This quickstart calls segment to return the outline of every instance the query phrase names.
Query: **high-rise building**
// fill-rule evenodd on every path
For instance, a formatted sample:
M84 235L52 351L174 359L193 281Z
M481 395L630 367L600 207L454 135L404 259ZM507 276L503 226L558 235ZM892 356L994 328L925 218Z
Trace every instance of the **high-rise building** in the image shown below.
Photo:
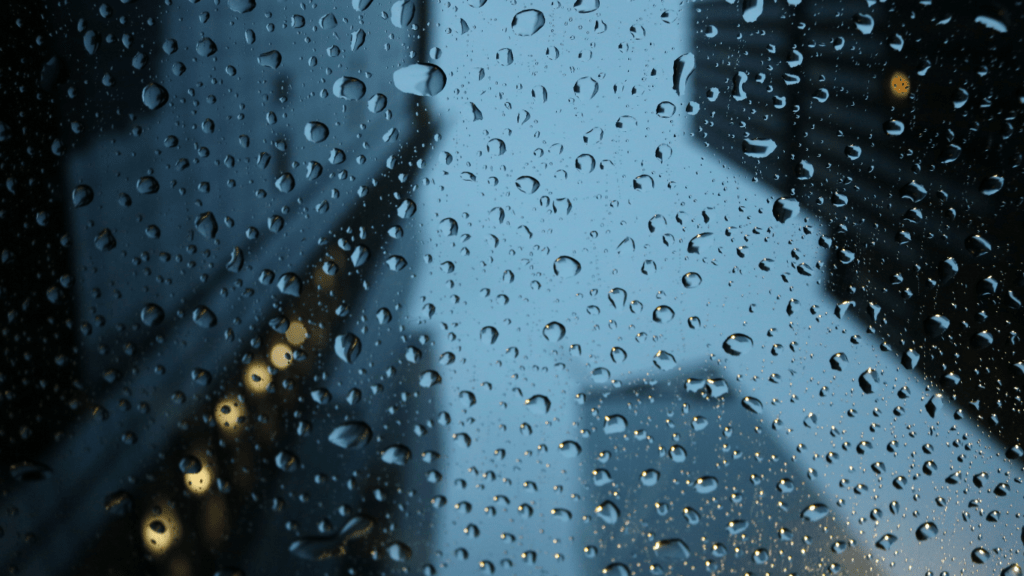
M1024 434L1008 425L1020 412L1019 386L1024 373L1016 352L1021 328L1022 266L1024 262L1019 168L1021 164L1019 56L1014 50L1021 17L998 2L820 2L743 0L692 3L694 73L682 86L684 99L694 100L692 132L718 154L774 189L776 215L783 226L820 236L820 243L831 249L827 280L838 301L850 304L884 338L891 353L900 354L905 367L919 370L959 403L964 414L976 414L1009 445L1019 444ZM808 214L820 220L823 227L804 226Z

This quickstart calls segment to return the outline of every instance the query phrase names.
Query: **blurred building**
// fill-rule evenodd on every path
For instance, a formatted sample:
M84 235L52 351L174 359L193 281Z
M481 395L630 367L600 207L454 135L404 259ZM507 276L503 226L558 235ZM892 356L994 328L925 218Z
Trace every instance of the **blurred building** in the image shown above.
M1022 105L1017 44L1021 16L998 2L818 2L748 0L693 3L695 72L684 85L683 101L692 100L693 134L730 162L775 188L778 198L796 199L801 213L794 216L788 199L774 207L784 234L820 235L820 243L831 248L827 282L841 304L865 318L907 368L919 369L959 403L964 413L975 414L1009 445L1020 444L1023 434L1007 424L1020 413L1019 383L1023 375L1014 350L1018 344L1022 290L1021 221L1019 112ZM825 223L825 230L804 226L803 217L811 214ZM792 255L792 269L802 264L799 253ZM797 316L816 302L796 306Z
M395 90L391 68L427 59L418 34L426 9L388 21L347 4L334 8L230 0L211 3L73 5L43 20L36 4L12 5L4 46L26 55L11 71L0 141L6 187L3 299L8 304L3 394L4 503L13 513L2 522L0 564L19 574L210 574L222 569L306 573L319 555L327 572L368 569L380 562L427 562L431 548L419 529L429 523L430 462L438 414L417 411L431 396L430 343L406 302L404 264L419 255L403 242L401 224L415 213L416 161L430 142L412 96ZM331 431L345 423L366 423L364 438L346 449L329 442Z

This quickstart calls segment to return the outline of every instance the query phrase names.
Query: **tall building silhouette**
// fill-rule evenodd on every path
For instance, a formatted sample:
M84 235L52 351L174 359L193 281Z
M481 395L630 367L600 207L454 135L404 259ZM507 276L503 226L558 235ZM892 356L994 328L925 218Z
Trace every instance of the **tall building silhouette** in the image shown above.
M684 86L683 99L699 103L692 126L695 137L775 191L783 200L774 207L783 233L820 235L820 243L832 249L826 277L836 299L864 318L908 368L920 370L960 405L963 414L975 414L1010 446L1021 443L1024 433L1009 424L1020 414L1019 384L1024 376L1015 352L1021 331L1022 255L1019 113L1022 107L1017 40L1021 16L1000 2L776 2L742 1L693 3L695 73ZM802 219L810 213L823 221L825 229L806 227ZM794 199L801 211L793 217Z

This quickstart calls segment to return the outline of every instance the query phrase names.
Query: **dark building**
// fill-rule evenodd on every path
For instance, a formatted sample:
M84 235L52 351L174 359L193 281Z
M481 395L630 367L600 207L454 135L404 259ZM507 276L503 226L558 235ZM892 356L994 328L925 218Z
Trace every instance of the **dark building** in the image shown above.
M4 360L0 375L5 518L0 524L0 565L18 574L206 574L364 570L393 556L406 560L402 540L418 539L413 561L425 561L430 549L421 533L398 533L428 525L429 495L411 490L431 468L418 460L405 469L381 464L381 452L402 442L396 457L429 452L437 435L428 433L437 414L417 414L405 399L432 395L417 383L430 364L401 361L419 336L399 308L408 277L387 254L404 216L414 213L416 161L429 141L413 97L394 90L389 67L425 50L413 27L359 14L352 6L314 8L229 0L210 3L85 3L50 8L16 1L4 22L4 53L20 53L3 72L4 106L0 118L0 165L6 185L1 295L5 303ZM379 108L331 94L333 82L345 75L363 78L371 91L388 92ZM348 450L328 442L332 429L345 423L368 423L339 440ZM351 35L364 28L374 40L357 52ZM363 244L377 249L364 262L353 253ZM315 120L331 134L304 134Z
M1020 187L1021 145L1021 12L1005 2L818 2L746 0L692 4L695 68L682 97L700 103L692 129L710 148L776 190L775 216L793 233L816 234L833 255L827 267L829 287L840 302L849 301L906 367L917 369L959 403L963 414L975 415L1010 446L1021 444L1024 431L1010 424L1021 411L1019 385L1024 376L1018 355L1024 257ZM809 213L824 221L825 229L810 229L801 219ZM794 199L802 212L793 218Z

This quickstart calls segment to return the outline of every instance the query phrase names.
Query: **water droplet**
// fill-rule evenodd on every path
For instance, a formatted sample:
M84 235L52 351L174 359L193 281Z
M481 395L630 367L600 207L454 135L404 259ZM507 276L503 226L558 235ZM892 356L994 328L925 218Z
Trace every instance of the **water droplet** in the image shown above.
M625 350L621 348L617 347L612 347L610 354L612 361L617 363L625 361L627 358L627 354Z
M642 472L640 478L641 484L646 487L651 487L655 486L660 478L660 474L657 470L649 469Z
M153 110L159 109L167 103L169 96L167 91L162 85L155 83L149 83L142 89L142 99L143 103L148 109Z
M686 560L690 558L691 553L688 547L682 540L676 539L659 540L654 544L653 549L657 556L668 559L673 559Z
M399 28L404 28L409 26L412 22L415 16L415 3L410 0L399 0L391 6L391 21L393 25Z
M828 507L824 504L816 503L808 506L801 512L801 516L805 521L817 522L825 518L829 511Z
M150 303L143 308L140 314L141 320L143 324L149 327L159 325L164 319L165 315L163 310L158 304Z
M777 146L774 140L770 139L748 139L743 140L742 148L743 152L748 156L755 158L766 158L774 152Z
M419 386L423 388L429 388L442 382L441 376L436 371L430 370L422 372L419 378Z
M345 362L350 364L355 362L361 352L361 343L358 337L352 333L346 333L335 338L334 347L335 352L338 357Z
M160 187L159 182L154 178L150 176L146 176L137 180L136 187L138 193L143 195L156 193Z
M566 458L573 458L577 456L581 453L581 448L578 443L571 441L566 441L559 444L559 451L562 456Z
M576 0L573 6L579 13L588 13L596 11L600 6L600 0Z
M550 322L543 327L543 335L546 340L556 342L561 340L565 336L566 330L562 324L558 322Z
M936 314L929 318L925 322L925 329L931 337L936 337L940 336L946 332L950 325L950 320L944 316Z
M31 482L43 480L49 478L52 474L52 470L46 465L40 463L24 461L16 464L11 464L9 468L11 477L16 481L21 482Z
M682 96L685 89L686 84L695 71L695 56L691 53L686 53L675 60L673 64L673 88L679 96Z
M405 446L400 444L387 447L381 454L381 459L384 463L396 466L403 466L411 459L411 450Z
M663 323L671 321L674 317L675 313L669 306L662 305L655 308L653 314L653 320L658 323Z
M278 50L272 50L261 54L257 58L257 63L261 66L273 69L277 69L280 65L282 61L282 56Z
M388 556L392 561L399 562L405 562L411 559L413 553L411 548L407 545L401 542L395 542L388 545L385 550Z
M574 93L584 98L589 99L594 97L599 92L599 82L588 76L579 79L574 86Z
M554 271L557 276L575 276L580 272L581 268L580 263L571 257L567 256L559 256L554 263Z
M700 254L702 249L706 249L711 245L714 234L709 232L696 235L691 239L688 245L688 253Z
M682 463L686 461L687 457L687 453L685 449L681 446L677 445L673 445L669 450L669 456L672 461L676 463Z
M277 468L285 472L293 472L297 470L300 465L300 459L294 454L287 451L280 451L275 457L275 464Z
M205 212L196 218L194 224L198 232L204 237L210 239L215 238L218 230L218 225L215 216L210 212Z
M327 139L329 135L329 129L323 123L313 121L306 124L304 130L304 134L307 140L314 143L320 143Z
M347 522L345 526L337 535L299 538L291 543L288 551L299 558L306 560L322 561L347 555L352 540L369 536L374 526L374 521L368 517L356 516ZM361 0L353 0L357 2Z
M595 508L595 513L601 520L610 525L616 524L619 518L620 514L619 510L615 504L610 501L606 501Z
M491 344L495 343L497 339L499 334L497 329L491 326L486 326L481 329L480 336L481 341L485 343Z
M92 202L94 195L92 188L86 185L78 185L72 192L72 202L74 207L78 208L86 206Z
M971 558L973 562L979 564L984 564L991 558L991 554L986 548L978 547L973 550L971 554Z
M716 477L706 476L698 479L694 484L695 489L698 493L703 495L708 494L717 490L719 483Z
M534 9L528 9L519 12L514 16L511 25L513 32L520 36L532 36L544 26L545 22L545 17L543 13Z
M357 78L345 76L336 80L333 86L332 92L334 96L348 100L359 100L366 94L366 85Z
M603 429L606 434L620 434L626 431L628 424L627 420L622 415L613 415L609 416L605 416L605 421Z
M519 191L528 194L534 194L539 188L540 184L538 180L530 176L521 176L515 180L515 185Z
M747 335L737 333L730 336L723 342L723 348L729 355L738 356L752 349L753 347L753 340Z
M756 414L761 414L763 410L763 403L757 398L749 396L743 398L742 403L743 407L752 412Z
M217 324L217 319L214 313L207 306L200 306L193 310L192 316L193 322L198 326L205 328L211 328Z
M230 10L237 13L246 13L252 11L256 6L255 0L228 0L227 4Z
M881 386L881 378L877 371L872 368L869 368L861 374L858 381L861 388L864 393L869 394L873 393Z
M653 361L656 367L662 370L669 370L673 368L677 365L677 360L672 354L663 350L658 350L655 355Z
M420 96L432 96L441 92L446 85L447 77L442 69L432 64L419 63L401 68L393 73L393 81L397 89L405 93Z
M918 527L916 531L916 536L918 540L923 541L933 538L938 534L938 528L933 522L925 522Z
M350 256L350 260L353 266L357 268L365 264L369 257L369 249L364 245L358 245L353 250Z
M207 37L204 37L198 41L196 45L196 52L203 57L208 57L214 55L218 49L216 43L211 39Z
M800 214L800 206L798 201L794 198L780 198L774 203L772 211L773 215L778 222L784 223Z
M362 422L350 422L335 428L328 437L328 441L337 446L344 449L350 449L363 447L372 439L373 435L369 426Z
M195 474L201 471L203 467L202 462L197 458L188 454L180 460L178 466L180 471L185 474Z
M525 399L525 404L532 414L541 415L548 413L551 403L547 397L542 395L536 395L526 400Z
M702 283L702 279L700 275L695 272L691 272L685 274L682 278L682 282L684 287L692 289L698 287Z

